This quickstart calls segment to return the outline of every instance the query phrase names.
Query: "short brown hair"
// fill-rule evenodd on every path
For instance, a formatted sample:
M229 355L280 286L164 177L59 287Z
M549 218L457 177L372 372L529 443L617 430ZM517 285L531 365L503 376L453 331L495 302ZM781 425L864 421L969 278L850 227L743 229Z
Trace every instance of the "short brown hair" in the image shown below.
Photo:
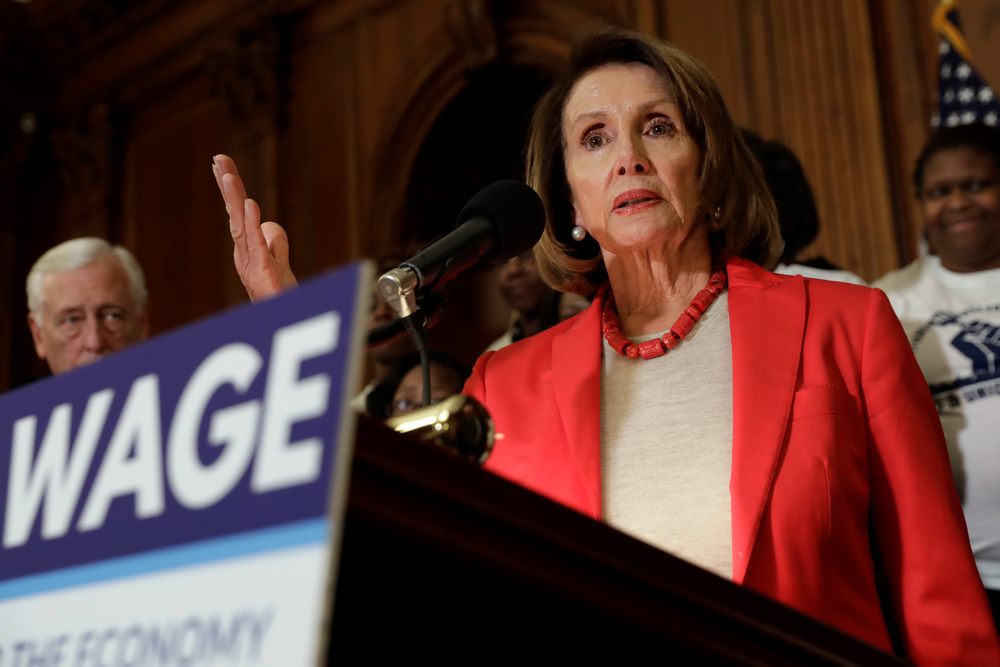
M720 208L720 224L709 233L714 254L724 250L771 268L780 254L782 246L775 207L762 174L732 118L713 79L698 61L666 43L620 27L602 26L588 32L574 45L568 70L539 101L532 118L526 157L526 173L529 184L540 194L546 209L546 226L535 252L541 276L554 288L590 296L608 277L599 246L591 237L576 243L570 235L574 222L570 191L565 172L563 122L564 107L575 85L585 75L605 65L638 63L649 66L665 80L681 111L685 128L702 152L698 188L705 225L710 223L710 211Z

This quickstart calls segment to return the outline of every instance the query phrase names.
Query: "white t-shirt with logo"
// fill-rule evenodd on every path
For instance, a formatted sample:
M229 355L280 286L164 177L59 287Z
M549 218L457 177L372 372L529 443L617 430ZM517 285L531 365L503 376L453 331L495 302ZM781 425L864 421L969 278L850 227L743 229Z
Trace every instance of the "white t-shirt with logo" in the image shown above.
M1000 590L1000 269L969 273L955 273L943 268L935 255L919 259L903 269L888 274L874 284L887 294L905 330L934 398L948 444L954 480L964 509L972 546L980 573L987 588Z

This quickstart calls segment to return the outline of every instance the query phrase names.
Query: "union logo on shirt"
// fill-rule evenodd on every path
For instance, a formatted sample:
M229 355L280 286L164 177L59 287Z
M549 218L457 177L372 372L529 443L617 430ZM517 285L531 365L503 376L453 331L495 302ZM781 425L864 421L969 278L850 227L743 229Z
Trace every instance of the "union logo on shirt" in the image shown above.
M962 373L955 372L955 378L942 382L930 382L929 386L940 411L958 407L962 400L969 402L1000 394L1000 326L996 323L977 317L967 317L975 313L996 310L980 306L958 313L937 310L926 324L914 333L913 342L915 351L928 332L934 328L942 344L947 344L969 362Z

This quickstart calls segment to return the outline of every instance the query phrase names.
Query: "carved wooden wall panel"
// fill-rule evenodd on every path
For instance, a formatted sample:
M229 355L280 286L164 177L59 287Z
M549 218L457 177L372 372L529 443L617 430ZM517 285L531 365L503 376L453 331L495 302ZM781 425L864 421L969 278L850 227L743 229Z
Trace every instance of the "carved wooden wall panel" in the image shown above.
M226 112L221 102L210 94L211 88L207 75L189 80L148 100L148 104L134 108L127 151L127 167L124 188L126 202L122 242L135 252L146 273L150 296L151 329L159 332L210 314L239 296L232 278L232 246L225 223L225 216L211 172L211 156L226 149L228 129ZM255 182L253 164L246 164L251 182Z
M290 114L291 118L287 132L289 150L294 157L286 165L287 214L283 221L290 229L296 269L308 274L365 254L361 242L366 227L361 224L360 182L362 181L358 126L366 114L358 94L358 78L355 68L356 34L348 25L319 34L312 34L307 26L293 52Z
M0 108L0 304L0 392L13 383L21 383L35 376L39 368L25 321L26 303L24 288L25 277L35 258L46 246L32 238L39 233L38 220L54 218L58 176L53 173L43 114L47 107L49 91L39 47L33 36L31 19L25 6L17 3L0 3L0 88L4 96Z
M882 103L887 161L894 199L895 239L902 264L918 254L918 239L922 231L922 218L911 181L914 163L929 133L929 123L936 85L937 45L929 28L933 1L906 3L879 0L871 3Z
M969 48L979 72L995 89L1000 87L1000 0L961 0L960 7L962 23ZM929 0L923 0L926 4Z
M120 131L109 105L98 103L88 108L82 117L74 123L57 129L51 133L52 146L57 166L58 188L64 194L59 203L60 212L53 224L56 237L89 236L108 237L113 235L119 200L116 180L119 169L116 151Z
M705 62L718 80L737 122L788 145L800 157L815 192L822 227L818 239L804 254L820 254L869 280L900 264L894 228L894 195L888 173L876 61L867 2L860 0L837 2L775 0L747 3L736 0L705 0L696 4L668 3L666 37Z

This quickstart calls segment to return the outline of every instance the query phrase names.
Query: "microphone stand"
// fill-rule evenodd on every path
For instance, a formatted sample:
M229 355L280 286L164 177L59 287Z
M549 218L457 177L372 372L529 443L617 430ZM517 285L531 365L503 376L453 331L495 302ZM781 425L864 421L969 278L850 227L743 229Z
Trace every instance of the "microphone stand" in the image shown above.
M424 328L419 320L413 315L403 318L403 324L410 336L419 354L422 372L422 406L425 407L429 406L431 402L431 383L429 357L423 333Z
M409 334L419 355L422 372L422 407L428 407L431 401L431 383L429 358L423 333L425 329L434 324L444 309L446 301L442 293L431 292L418 298L415 292L419 284L417 275L412 271L404 269L395 269L380 276L378 284L379 293L396 312L399 317L396 321L369 332L369 346L373 346L373 340L381 335L384 339L374 344L376 346L399 337L399 324ZM388 334L387 330L395 330L393 334Z

